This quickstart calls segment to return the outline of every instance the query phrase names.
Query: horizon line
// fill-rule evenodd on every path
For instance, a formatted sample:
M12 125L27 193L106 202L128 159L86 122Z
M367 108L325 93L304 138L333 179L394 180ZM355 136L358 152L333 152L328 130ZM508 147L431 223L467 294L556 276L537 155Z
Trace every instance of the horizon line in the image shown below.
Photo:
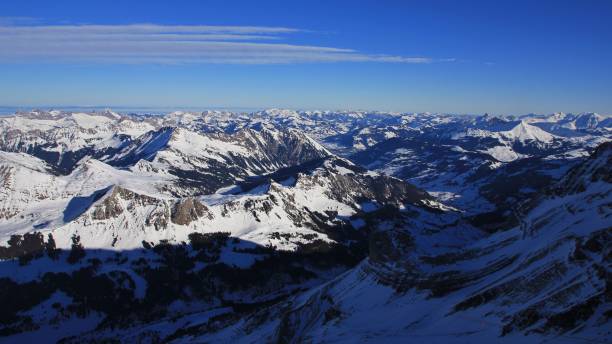
M439 114L444 115L477 116L487 115L498 116L517 116L540 115L551 115L560 113L567 114L595 114L607 117L612 117L612 113L602 113L594 111L561 111L514 113L485 111L476 113L464 112L419 111L400 111L368 109L332 109L323 107L319 108L315 107L308 108L298 107L258 106L131 106L109 105L36 105L38 106L26 105L15 106L7 105L0 105L0 116L13 115L19 112L40 110L51 111L56 110L60 111L73 112L73 110L80 110L85 111L89 109L94 110L108 110L121 113L133 110L160 110L169 111L165 114L175 111L188 111L201 112L209 110L224 110L230 112L240 112L232 110L243 110L248 113L277 109L278 110L289 110L299 112L313 111L328 112L363 112L395 114ZM11 110L9 113L2 111L2 109Z

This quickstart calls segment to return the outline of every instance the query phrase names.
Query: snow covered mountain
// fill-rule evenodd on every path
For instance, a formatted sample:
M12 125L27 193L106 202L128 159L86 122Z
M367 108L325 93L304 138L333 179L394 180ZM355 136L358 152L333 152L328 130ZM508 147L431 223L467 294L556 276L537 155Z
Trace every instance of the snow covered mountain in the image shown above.
M64 173L69 172L80 159L86 156L102 157L119 149L132 139L155 128L146 122L136 122L112 112L94 113L90 114L82 113L65 113L58 111L45 112L39 111L34 111L0 119L0 149L4 151L25 152L36 156L50 163L60 172Z
M211 193L220 188L249 177L272 172L280 168L296 165L329 155L328 151L310 138L294 130L279 130L263 128L245 128L230 134L220 133L211 133L203 134L182 128L166 128L150 133L136 140L118 152L113 157L106 160L109 164L126 168L146 160L137 168L152 171L165 171L181 179L182 184L190 184L195 194Z
M453 206L473 216L474 223L483 223L487 228L507 227L515 224L513 213L514 204L534 196L541 189L551 185L570 168L581 161L593 151L596 146L611 139L608 131L594 131L588 132L573 130L574 134L563 136L545 130L537 125L536 119L523 118L519 120L485 115L480 117L454 119L383 141L352 155L350 159L368 168L400 178L419 186Z
M612 145L604 144L585 162L570 171L561 182L534 201L518 227L490 236L460 233L455 226L436 227L435 223L428 223L427 229L409 226L382 227L370 237L370 256L354 268L317 287L295 296L281 304L258 311L245 319L228 318L221 320L229 323L218 330L210 331L210 327L196 325L183 330L177 342L205 342L219 340L254 342L261 340L285 342L434 342L540 342L549 338L570 343L582 341L605 342L610 337L609 326L610 298L609 291L611 223L610 195L612 191ZM400 218L393 222L410 221Z
M479 341L583 337L606 341L610 302L606 277L610 270L609 231L612 226L610 199L611 134L609 117L594 114L509 117L310 111L272 109L249 114L214 111L198 113L174 112L164 116L121 114L110 111L89 113L34 111L0 119L0 304L0 340L76 342L102 340L125 342L253 342L420 341L448 342L453 338ZM449 332L434 336L439 328Z

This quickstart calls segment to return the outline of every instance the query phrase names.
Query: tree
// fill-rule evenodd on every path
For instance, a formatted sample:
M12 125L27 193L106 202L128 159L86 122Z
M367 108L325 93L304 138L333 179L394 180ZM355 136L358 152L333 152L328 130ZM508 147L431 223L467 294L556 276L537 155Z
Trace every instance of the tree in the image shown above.
M57 260L59 256L60 251L61 250L56 248L56 244L54 239L51 233L49 233L47 243L45 244L45 248L46 252L50 259Z
M84 249L81 243L80 242L80 237L75 234L74 234L71 239L72 239L72 244L70 253L67 259L68 263L73 264L74 264L81 260L85 255L86 254Z

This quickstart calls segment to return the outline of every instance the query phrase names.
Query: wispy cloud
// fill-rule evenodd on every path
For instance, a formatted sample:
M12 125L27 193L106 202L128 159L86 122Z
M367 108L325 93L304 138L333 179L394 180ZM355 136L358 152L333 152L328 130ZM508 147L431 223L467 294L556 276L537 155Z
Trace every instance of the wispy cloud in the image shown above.
M277 42L303 30L281 27L182 25L164 25L144 24L122 25L50 25L44 26L7 24L0 21L0 62L79 62L112 63L147 63L170 64L200 63L262 64L325 62L371 62L394 63L417 63L448 62L452 59L435 59L428 57L416 57L366 54L352 49L311 45L300 45Z
M32 25L39 24L40 20L38 18L30 17L20 16L18 17L0 17L0 26L17 25Z

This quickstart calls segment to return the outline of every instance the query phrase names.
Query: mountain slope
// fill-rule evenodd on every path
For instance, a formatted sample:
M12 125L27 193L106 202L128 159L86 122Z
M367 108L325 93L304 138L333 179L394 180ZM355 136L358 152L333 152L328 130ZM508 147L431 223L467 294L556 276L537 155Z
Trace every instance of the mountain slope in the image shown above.
M584 163L572 170L559 185L533 202L535 206L527 212L521 226L508 231L481 238L463 248L435 254L420 241L432 234L405 230L380 232L380 237L375 237L369 259L334 280L293 298L284 305L259 312L216 333L200 333L186 337L178 342L207 341L222 338L245 342L253 342L262 337L283 342L351 342L356 340L368 342L392 342L421 341L445 343L470 341L523 342L539 342L549 337L561 342L591 341L604 343L609 337L610 290L609 281L611 254L609 243L612 215L610 204L612 165L612 145L604 144ZM253 326L261 318L268 319L266 324ZM442 231L436 235L449 236L453 234Z
M243 180L249 176L272 172L280 168L299 164L330 155L327 150L306 136L296 131L285 131L263 128L258 130L244 129L231 134L217 133L200 133L182 128L163 128L155 132L148 133L123 149L111 158L106 160L109 164L122 167L132 166L142 160L150 161L149 169L164 171L181 179L185 189L184 193L189 195L211 193L222 187L228 186L238 180Z
M12 153L0 151L0 187L0 218L4 219L8 219L16 215L26 206L41 199L59 197L61 192L62 180L51 173L52 168L42 161L34 157L21 153Z

